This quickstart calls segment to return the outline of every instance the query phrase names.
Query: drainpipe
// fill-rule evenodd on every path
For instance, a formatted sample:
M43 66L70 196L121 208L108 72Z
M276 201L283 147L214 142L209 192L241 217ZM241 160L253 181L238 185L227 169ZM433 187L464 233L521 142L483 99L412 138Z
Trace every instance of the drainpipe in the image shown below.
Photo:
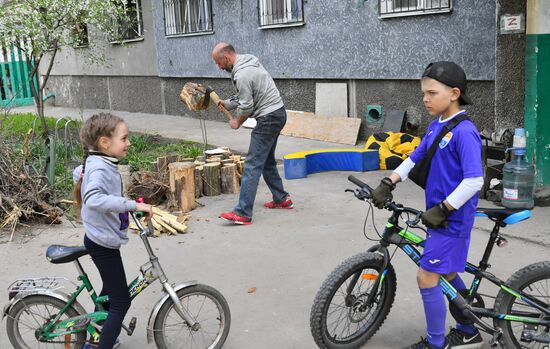
M535 206L550 206L550 70L550 24L550 0L527 0L527 8L525 58L525 93L524 126L528 133L526 158L535 165Z

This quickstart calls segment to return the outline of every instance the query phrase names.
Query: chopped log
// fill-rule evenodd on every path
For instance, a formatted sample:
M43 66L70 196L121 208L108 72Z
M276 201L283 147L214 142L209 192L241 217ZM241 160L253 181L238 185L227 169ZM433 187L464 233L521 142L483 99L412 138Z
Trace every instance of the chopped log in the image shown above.
M172 234L176 235L177 233L176 229L175 229L168 224L164 219L159 217L159 218L157 221L167 232Z
M222 160L223 159L219 156L212 156L206 159L206 163L210 163L221 162Z
M234 164L227 164L221 168L221 189L223 193L230 194L234 194L239 192L240 188L239 180L237 172L237 166Z
M203 190L203 177L204 173L203 166L196 166L195 169L195 197L198 198L202 196Z
M234 163L238 163L241 159L241 156L239 155L232 155L231 158L232 159Z
M237 170L238 174L242 176L244 171L244 161L242 160L237 163Z
M177 162L169 165L170 196L172 203L177 203L177 207L181 209L184 212L188 212L195 208L195 185L194 180L195 176L194 169L195 165L192 163L183 163Z
M178 161L179 162L194 162L195 160L194 158L188 157L180 157Z
M158 167L158 171L161 172L167 172L168 170L168 160L166 156L162 156L164 157L158 157L157 159Z
M227 164L234 164L234 161L231 159L223 159L222 161L221 159L222 166L226 165Z
M213 163L206 163L203 167L204 174L203 179L203 187L204 195L209 196L215 196L220 194L221 190L221 181L220 177L221 171L221 165L218 161Z

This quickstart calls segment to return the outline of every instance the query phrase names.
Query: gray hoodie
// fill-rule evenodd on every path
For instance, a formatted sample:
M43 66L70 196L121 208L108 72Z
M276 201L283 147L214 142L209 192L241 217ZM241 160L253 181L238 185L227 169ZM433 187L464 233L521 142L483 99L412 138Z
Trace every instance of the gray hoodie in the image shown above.
M232 83L238 94L225 101L228 110L232 110L237 109L237 115L256 118L266 115L284 106L278 90L272 78L259 61L257 57L247 54L239 54L233 67L232 72Z
M81 188L82 205L81 214L87 237L97 244L107 248L118 249L123 244L127 244L128 238L126 233L129 221L127 211L135 211L136 207L136 201L127 199L122 196L122 181L117 169L117 165L99 156L90 155L86 161L86 166Z

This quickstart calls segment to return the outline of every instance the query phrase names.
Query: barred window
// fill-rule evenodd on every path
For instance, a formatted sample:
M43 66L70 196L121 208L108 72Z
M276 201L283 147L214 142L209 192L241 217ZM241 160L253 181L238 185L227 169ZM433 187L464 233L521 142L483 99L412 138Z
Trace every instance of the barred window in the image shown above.
M416 15L450 12L452 9L452 0L379 0L379 11L380 17L392 17Z
M197 33L208 33L213 31L212 16L212 0L163 0L165 25L165 35L169 36L172 35L190 34Z
M126 11L124 18L119 18L117 25L117 33L115 37L112 42L120 42L134 40L143 38L143 22L142 15L141 0L124 0L124 4Z
M301 24L304 24L303 9L303 0L259 0L259 23L260 27Z

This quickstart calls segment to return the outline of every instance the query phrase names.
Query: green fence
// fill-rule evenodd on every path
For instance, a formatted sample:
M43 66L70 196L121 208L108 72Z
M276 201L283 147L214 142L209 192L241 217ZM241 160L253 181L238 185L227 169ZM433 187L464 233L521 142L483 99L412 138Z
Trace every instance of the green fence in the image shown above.
M30 72L29 67L26 61L25 53L19 48L0 48L0 107L9 107L27 105L32 105L34 100L28 76ZM34 79L35 86L38 86L36 79ZM22 48L25 43L22 41Z

